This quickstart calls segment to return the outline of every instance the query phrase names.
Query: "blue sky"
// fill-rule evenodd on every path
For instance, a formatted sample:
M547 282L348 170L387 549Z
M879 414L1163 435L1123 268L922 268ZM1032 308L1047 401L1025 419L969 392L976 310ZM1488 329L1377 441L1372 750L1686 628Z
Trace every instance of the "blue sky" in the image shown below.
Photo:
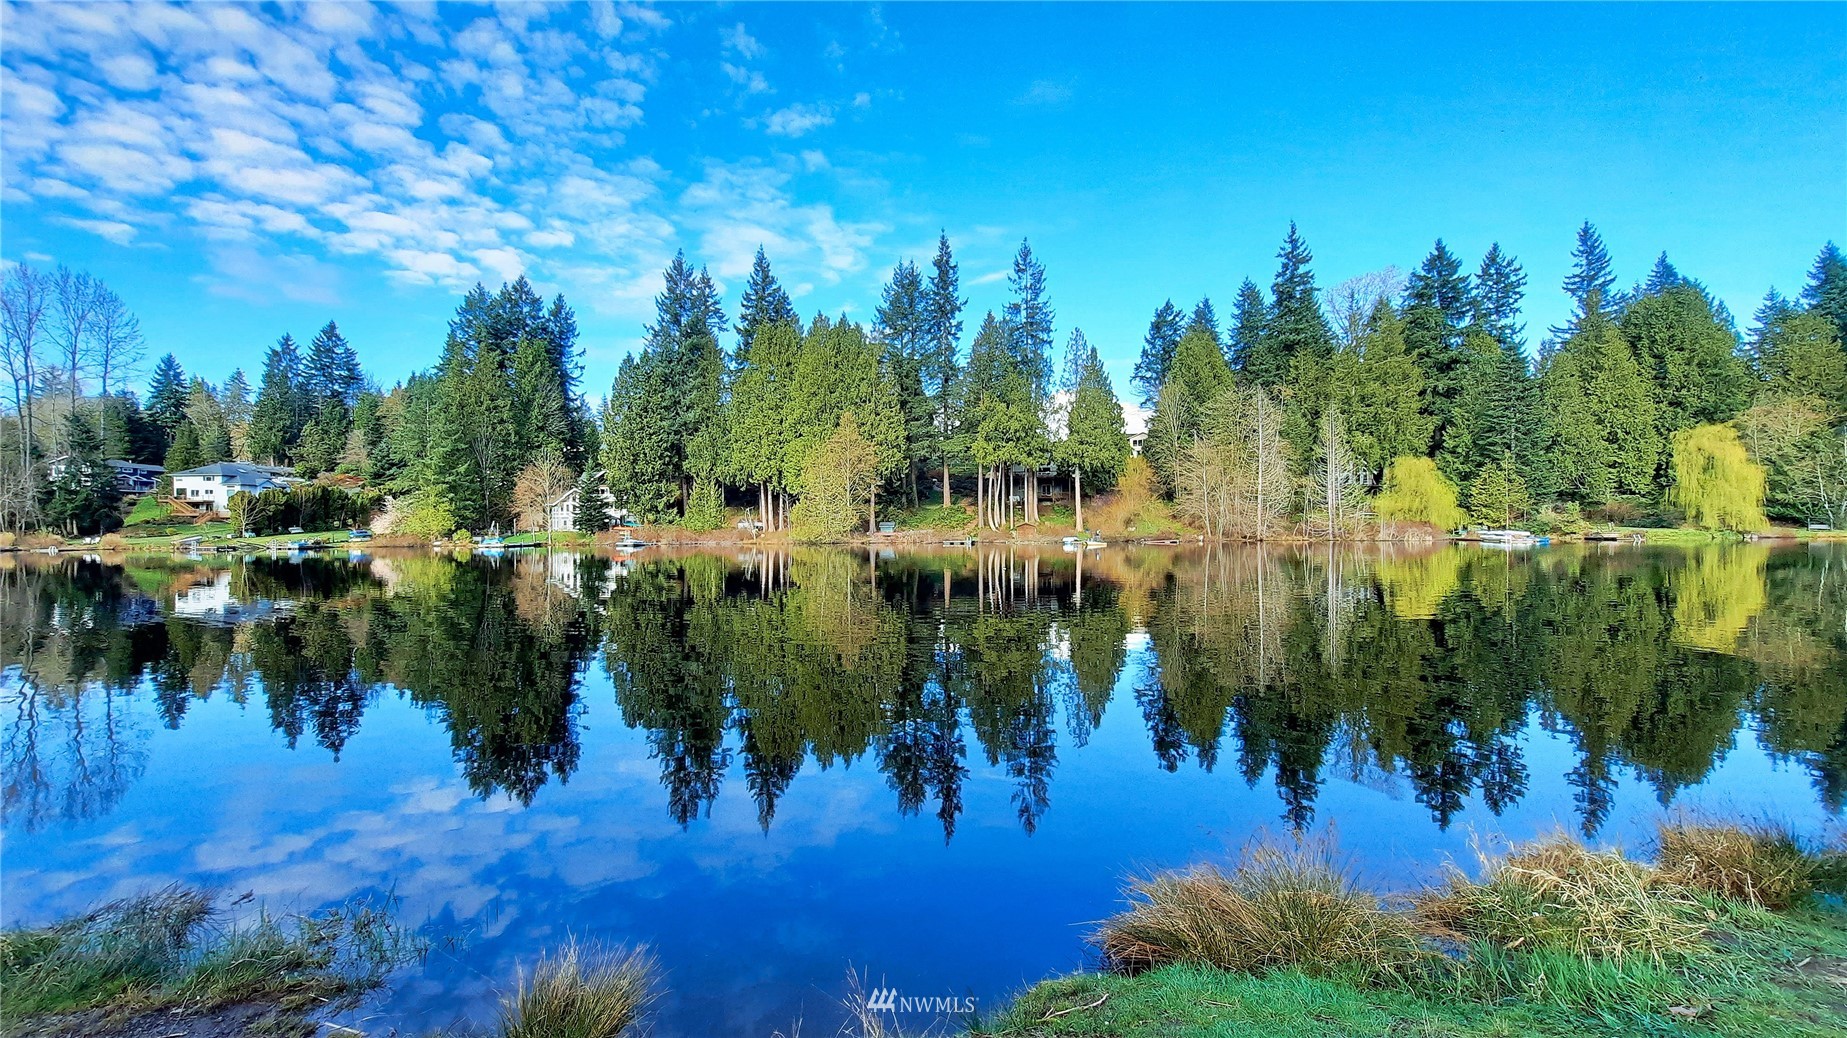
M84 266L105 278L141 316L151 347L217 381L289 331L301 339L336 318L383 386L433 361L454 304L469 284L526 275L577 307L593 395L640 336L663 265L677 247L711 268L733 305L760 241L802 311L868 315L894 262L927 258L940 227L956 246L974 322L1005 299L1004 269L1023 236L1047 265L1059 336L1080 325L1123 384L1152 310L1168 296L1185 306L1209 292L1224 313L1244 276L1267 285L1287 222L1299 222L1323 286L1388 266L1413 268L1439 235L1472 263L1496 239L1527 266L1532 337L1565 315L1560 283L1578 222L1599 224L1625 283L1641 278L1660 250L1747 317L1770 285L1792 293L1824 240L1847 240L1847 6L1169 5L700 5L100 5L7 4L0 123L5 260Z

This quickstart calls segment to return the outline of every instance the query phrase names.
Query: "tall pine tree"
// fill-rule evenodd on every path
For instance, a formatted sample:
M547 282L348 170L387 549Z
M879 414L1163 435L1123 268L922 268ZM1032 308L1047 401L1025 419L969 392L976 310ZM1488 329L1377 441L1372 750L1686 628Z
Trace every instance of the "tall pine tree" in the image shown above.
M741 366L758 329L773 323L798 324L799 318L788 295L773 274L763 246L759 244L745 290L739 302L739 318L735 329L738 337L732 363L733 370Z
M1144 339L1143 347L1134 369L1132 383L1139 393L1143 406L1152 406L1166 381L1175 350L1185 331L1182 313L1169 298L1155 311Z
M923 297L925 358L920 374L937 413L938 443L942 504L947 508L951 500L948 438L956 423L956 392L960 371L961 316L966 300L959 295L959 270L946 235L941 233L932 266L932 273Z

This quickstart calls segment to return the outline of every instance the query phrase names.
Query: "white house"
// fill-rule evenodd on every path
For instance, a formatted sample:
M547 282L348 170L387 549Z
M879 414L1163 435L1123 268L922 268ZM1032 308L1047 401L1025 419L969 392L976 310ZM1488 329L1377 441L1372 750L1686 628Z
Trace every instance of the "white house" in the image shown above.
M236 462L222 462L174 473L172 477L174 497L189 504L219 512L227 511L230 498L240 492L258 493L268 489L284 489L299 481L288 468Z
M577 512L580 495L579 486L574 486L548 505L549 529L556 531L576 530ZM627 515L626 511L615 507L615 501L598 472L596 482L603 499L606 512L610 517L612 523L620 522Z

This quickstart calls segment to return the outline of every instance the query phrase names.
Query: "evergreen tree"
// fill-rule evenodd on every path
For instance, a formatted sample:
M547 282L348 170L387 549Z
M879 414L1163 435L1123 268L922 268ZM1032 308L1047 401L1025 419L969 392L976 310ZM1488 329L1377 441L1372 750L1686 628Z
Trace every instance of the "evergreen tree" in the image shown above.
M1452 418L1452 411L1459 388L1459 371L1469 358L1464 349L1464 332L1478 311L1468 276L1461 272L1461 260L1439 238L1430 253L1408 279L1402 310L1406 346L1424 373L1427 410L1436 421L1436 437L1441 444Z
M279 464L286 462L301 432L303 408L300 401L300 362L297 348L291 336L284 334L266 355L264 370L246 436L246 449L251 460L262 463Z
M1345 418L1351 450L1375 477L1396 457L1427 453L1434 423L1422 411L1424 376L1405 346L1404 323L1388 302L1380 298L1368 318L1356 349L1338 351L1332 361L1328 405Z
M1262 291L1255 282L1247 278L1242 283L1235 302L1232 328L1227 347L1227 361L1234 370L1249 373L1251 357L1262 355L1262 345L1265 337L1269 313Z
M920 377L935 408L943 506L948 507L951 498L948 438L955 424L954 410L960 367L961 314L966 300L959 296L959 271L945 234L940 234L930 280L922 300L924 341L924 361L920 366Z
M1204 430L1209 407L1232 382L1233 377L1217 341L1206 331L1188 332L1177 346L1169 376L1149 423L1149 432L1144 451L1157 475L1171 487L1180 456Z
M1604 502L1619 494L1642 495L1651 493L1662 447L1654 412L1653 389L1618 327L1598 320L1568 340L1547 365L1542 382L1552 443L1549 454L1560 492L1586 502Z
M73 411L65 414L65 437L66 453L61 471L48 485L49 495L42 512L49 524L74 536L88 536L110 531L121 525L119 510L120 494L116 487L114 470L106 464L100 436L85 415ZM182 419L181 429L188 427Z
M198 466L203 463L198 430L189 419L182 419L173 436L163 460L163 466L169 476Z
M1085 362L1093 350L1082 330L1074 327L1067 339L1061 364L1057 388L1062 392L1074 394L1082 376Z
M609 488L617 503L646 523L670 520L680 489L673 432L671 392L664 375L665 367L655 354L645 353L625 358L612 385L603 418L602 457Z
M1193 310L1185 331L1208 331L1216 341L1222 341L1219 322L1213 305L1209 297L1202 297Z
M1659 295L1670 289L1692 284L1689 280L1682 276L1669 260L1664 250L1658 257L1642 290L1644 294Z
M1097 351L1087 347L1074 390L1066 425L1066 435L1057 448L1059 460L1072 472L1075 513L1074 526L1083 530L1083 495L1085 478L1090 478L1093 492L1107 489L1122 470L1130 455L1130 445L1123 427L1123 412ZM1082 342L1081 332L1073 330L1074 341Z
M1750 377L1735 335L1717 319L1705 294L1676 272L1663 289L1651 290L1630 302L1618 324L1654 388L1657 431L1663 442L1678 430L1730 420L1750 402Z
M739 318L736 328L738 340L733 356L733 370L742 365L752 340L759 329L773 323L798 324L799 318L788 295L772 273L764 248L759 244L745 290L740 300Z
M1029 242L1023 239L1015 258L1009 284L1015 298L1005 306L1004 315L1012 330L1011 340L1023 372L1031 384L1036 399L1045 399L1051 390L1054 312L1046 295L1044 267L1033 255Z
M1621 309L1622 300L1613 291L1616 280L1611 260L1599 233L1587 220L1580 227L1573 253L1573 268L1563 282L1564 291L1577 303L1574 313L1567 325L1552 329L1554 339L1563 341L1596 319Z
M530 458L542 451L556 451L562 459L566 456L574 439L570 403L566 397L566 381L559 369L550 342L529 334L518 341L514 349L510 372L513 413L518 416L515 452L520 459Z
M1847 416L1847 354L1831 320L1824 314L1812 311L1789 314L1776 321L1764 340L1760 364L1766 392L1786 397L1807 397L1817 402L1823 410L1837 417Z
M727 426L730 452L728 478L740 484L759 487L759 513L768 530L784 527L783 506L795 474L790 468L787 447L796 436L792 420L796 375L803 344L795 323L776 323L759 329L753 337L744 364L733 383L728 403Z
M1847 260L1831 240L1820 251L1810 271L1809 280L1801 295L1802 302L1812 311L1821 314L1834 322L1837 335L1842 341L1847 342Z
M885 362L899 395L900 408L904 418L906 446L905 488L915 505L919 464L935 461L941 454L936 410L924 383L924 370L928 357L925 315L925 291L921 274L912 262L899 263L883 291L881 304L875 313L874 332L886 351Z
M1491 338L1483 329L1472 328L1465 340L1464 351L1468 359L1459 370L1458 390L1438 460L1446 475L1459 484L1470 484L1477 475L1491 468L1507 468L1535 493L1545 495L1551 485L1547 456L1547 419L1540 405L1537 387L1523 353Z
M363 379L356 353L340 332L335 322L329 321L312 340L301 374L304 385L300 388L307 394L310 406L315 413L333 404L347 409L356 401Z
M1767 293L1754 314L1754 325L1745 349L1745 357L1753 370L1760 370L1766 341L1778 323L1797 309L1788 299L1772 287Z
M1520 322L1526 276L1517 259L1503 253L1499 245L1495 242L1485 255L1475 280L1476 323L1493 339L1504 346L1523 352L1525 346L1524 327Z
M252 406L251 387L242 367L234 370L219 392L219 402L225 421L236 431L247 425L251 417Z
M1143 406L1152 406L1165 383L1175 350L1184 332L1181 312L1169 298L1156 310L1144 339L1143 348L1136 364L1131 382L1140 393Z
M184 371L173 354L169 353L162 356L156 367L150 386L146 414L163 432L163 436L168 440L172 438L184 416L188 385Z
M1298 357L1317 362L1325 360L1332 352L1333 335L1319 304L1311 268L1312 256L1293 221L1278 254L1280 266L1273 283L1262 336L1256 349L1245 352L1244 373L1260 386L1278 386L1289 377L1292 366Z
M601 533L610 527L611 520L605 494L602 473L599 469L592 467L586 469L576 482L577 504L575 515L575 527L578 531L591 534Z

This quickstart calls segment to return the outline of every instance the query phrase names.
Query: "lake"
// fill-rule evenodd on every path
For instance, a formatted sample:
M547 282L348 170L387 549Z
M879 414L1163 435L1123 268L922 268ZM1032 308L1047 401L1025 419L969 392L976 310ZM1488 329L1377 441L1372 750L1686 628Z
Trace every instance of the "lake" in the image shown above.
M1088 926L1116 909L1125 877L1225 856L1257 833L1331 829L1370 882L1386 890L1432 878L1446 857L1559 828L1640 850L1664 810L1768 813L1814 833L1836 826L1847 794L1847 546L1738 545L1688 549L1569 545L1516 553L1480 548L1109 549L1083 557L1035 547L903 553L806 549L709 554L309 557L95 559L0 557L0 731L4 741L4 923L34 923L169 881L211 886L292 911L387 894L432 947L379 997L337 1019L371 1034L487 1023L520 964L569 937L651 946L665 973L657 1036L834 1033L849 968L909 995L971 996L986 1010L1034 980L1087 965Z

